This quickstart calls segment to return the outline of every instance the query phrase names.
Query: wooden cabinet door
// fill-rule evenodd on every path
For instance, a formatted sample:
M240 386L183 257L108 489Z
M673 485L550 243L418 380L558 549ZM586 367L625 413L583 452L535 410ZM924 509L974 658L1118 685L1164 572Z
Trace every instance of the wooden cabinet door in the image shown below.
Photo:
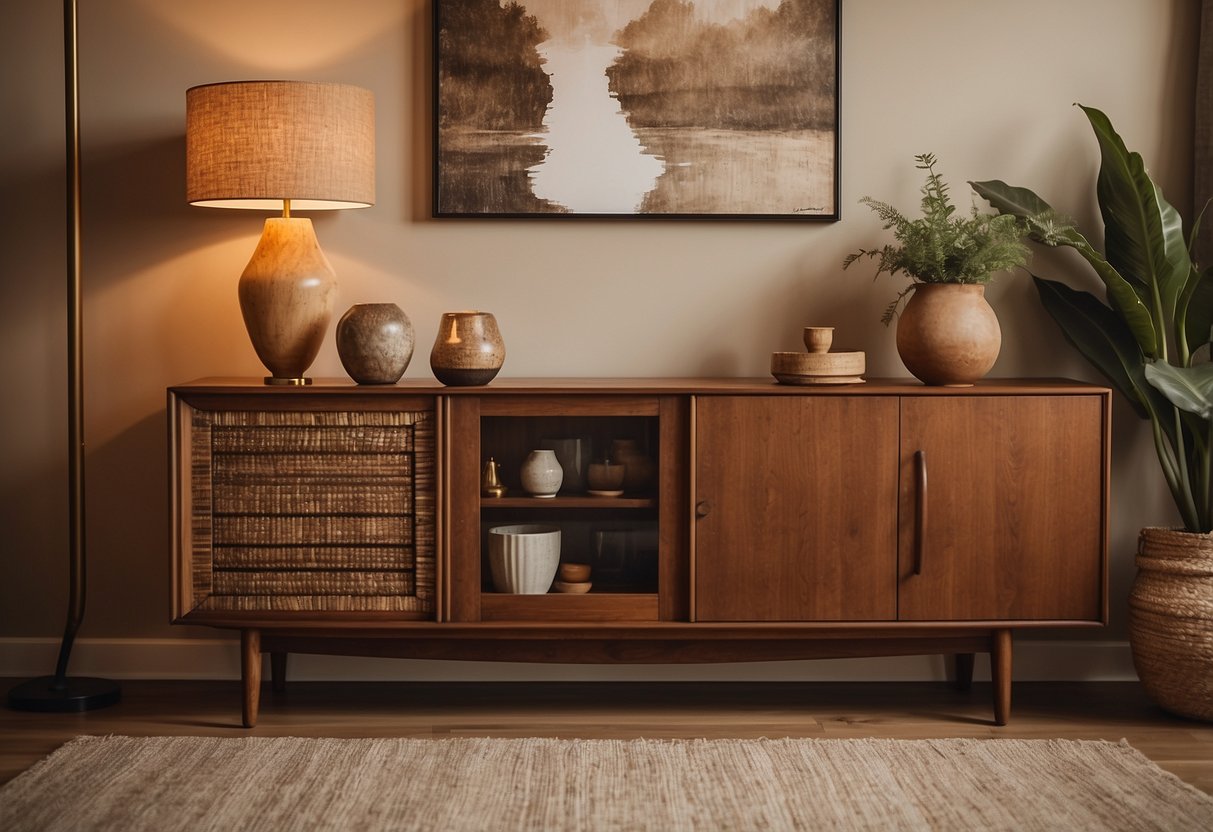
M810 395L803 396L701 397L696 401L696 538L695 561L696 619L702 621L893 620L896 616L896 548L898 400L894 397Z
M899 567L899 617L903 620L1102 620L1103 614L1105 399L1100 396L958 396L952 397L906 397L902 399Z

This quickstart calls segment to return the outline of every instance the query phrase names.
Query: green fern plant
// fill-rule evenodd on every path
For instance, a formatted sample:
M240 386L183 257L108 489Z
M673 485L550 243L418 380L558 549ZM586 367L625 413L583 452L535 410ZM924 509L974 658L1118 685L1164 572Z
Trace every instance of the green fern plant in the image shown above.
M861 258L877 260L876 276L905 274L914 282L896 297L885 310L881 321L887 326L894 320L903 301L922 283L951 283L972 284L989 282L995 273L1022 266L1027 262L1029 251L1023 240L1025 230L1014 216L980 213L975 204L968 216L957 216L947 185L935 169L938 160L932 153L916 155L916 168L927 172L926 181L922 189L921 218L910 219L888 203L865 197L859 201L873 210L884 224L883 229L892 231L897 244L889 244L877 249L861 249L847 256L842 264L845 270Z

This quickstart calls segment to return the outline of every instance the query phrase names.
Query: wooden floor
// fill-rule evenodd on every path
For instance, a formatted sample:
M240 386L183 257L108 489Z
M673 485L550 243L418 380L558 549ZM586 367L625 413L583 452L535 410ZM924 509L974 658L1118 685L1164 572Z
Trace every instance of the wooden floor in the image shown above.
M532 736L575 738L872 737L901 738L980 737L1103 739L1116 741L1123 738L1167 770L1208 793L1213 793L1213 725L1171 717L1149 703L1136 683L1015 683L1011 724L1001 728L992 724L990 686L979 684L964 693L942 683L855 683L773 684L633 683L521 684L291 683L284 694L263 693L260 724L249 732L240 727L240 694L238 682L124 681L122 702L110 708L81 714L29 714L0 709L0 782L5 782L71 738L80 734L363 737Z

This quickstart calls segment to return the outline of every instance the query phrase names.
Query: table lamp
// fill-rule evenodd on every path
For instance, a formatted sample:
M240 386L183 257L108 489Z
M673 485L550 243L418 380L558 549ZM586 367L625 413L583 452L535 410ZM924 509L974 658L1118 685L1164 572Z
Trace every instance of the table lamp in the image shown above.
M239 300L246 328L256 353L271 374L266 384L308 384L304 375L323 343L332 312L337 277L318 243L310 219L290 216L292 210L323 210L368 207L374 203L374 103L371 91L346 84L290 81L243 81L196 86L186 91L187 202L198 206L282 211L282 217L267 218L260 241L239 281Z

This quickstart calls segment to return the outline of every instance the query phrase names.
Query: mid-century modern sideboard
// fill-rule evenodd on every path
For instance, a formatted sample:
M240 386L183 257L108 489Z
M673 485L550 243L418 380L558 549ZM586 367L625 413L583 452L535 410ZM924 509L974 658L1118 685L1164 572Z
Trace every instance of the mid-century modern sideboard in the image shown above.
M244 725L257 722L262 654L269 652L274 684L283 684L288 653L313 653L492 661L670 663L932 654L955 655L959 681L971 680L974 653L991 653L995 722L1006 724L1011 704L1012 633L1027 628L1099 626L1107 622L1106 550L1111 392L1102 387L1063 380L988 380L968 388L925 387L910 381L872 379L858 385L795 387L760 379L500 379L487 386L458 388L411 382L381 387L326 380L306 387L267 387L247 379L206 379L169 389L172 480L173 621L241 631ZM553 499L528 498L519 487L518 471L528 451L555 437L580 437L600 454L614 439L632 439L655 464L653 480L615 498L563 492ZM562 529L562 559L592 564L593 587L585 594L510 595L492 591L486 542L489 527L513 523L550 523ZM481 497L481 470L490 456L499 464L505 497Z

